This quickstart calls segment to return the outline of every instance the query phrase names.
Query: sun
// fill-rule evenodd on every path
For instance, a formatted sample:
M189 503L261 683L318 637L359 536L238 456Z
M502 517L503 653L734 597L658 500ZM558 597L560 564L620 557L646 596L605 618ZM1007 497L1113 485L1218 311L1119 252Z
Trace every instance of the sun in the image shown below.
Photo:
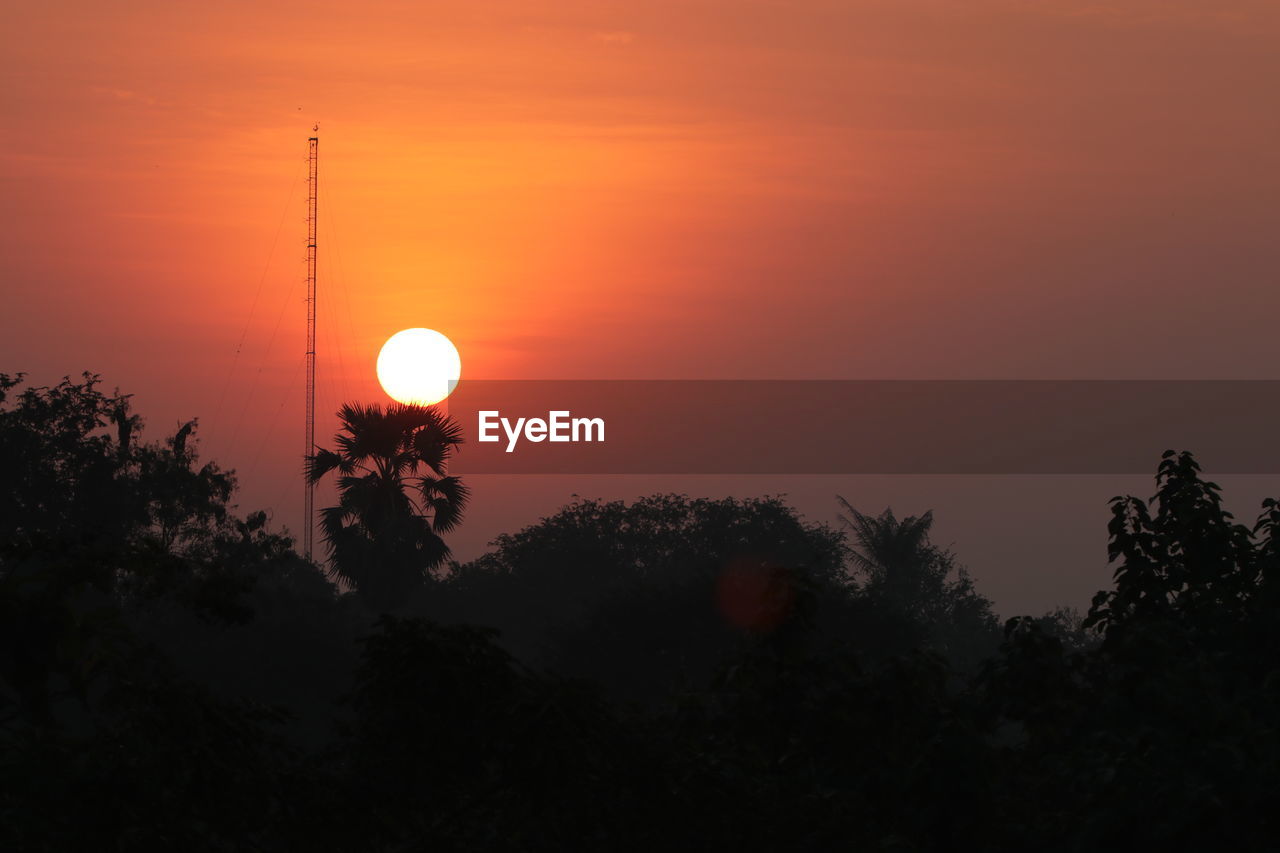
M445 399L455 388L460 378L461 364L459 352L449 338L437 331L425 328L410 328L394 334L382 346L376 365L377 376L382 387L389 396L400 403L419 405L433 405Z

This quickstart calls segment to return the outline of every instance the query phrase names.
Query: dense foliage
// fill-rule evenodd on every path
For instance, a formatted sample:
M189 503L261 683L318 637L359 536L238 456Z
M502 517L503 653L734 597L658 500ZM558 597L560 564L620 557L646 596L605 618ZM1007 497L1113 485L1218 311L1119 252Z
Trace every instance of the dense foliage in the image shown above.
M474 563L432 572L443 544L419 536L415 562L391 584L400 597L340 592L259 514L237 515L232 474L197 458L195 422L150 445L124 395L102 393L94 376L39 389L0 375L0 850L48 850L804 849L1025 850L1271 847L1280 781L1277 643L1280 506L1268 500L1256 525L1237 524L1189 454L1165 454L1152 499L1115 498L1110 531L1115 580L1083 619L1068 611L1008 621L1003 632L955 556L929 542L931 516L864 515L846 504L843 529L805 522L780 499L698 500L663 494L631 503L580 501L495 545ZM339 522L383 548L357 485ZM355 577L367 584L379 565L360 549ZM390 453L437 453L393 440ZM456 483L435 489L449 503L464 493ZM418 471L439 484L443 465ZM368 435L384 427L369 413Z

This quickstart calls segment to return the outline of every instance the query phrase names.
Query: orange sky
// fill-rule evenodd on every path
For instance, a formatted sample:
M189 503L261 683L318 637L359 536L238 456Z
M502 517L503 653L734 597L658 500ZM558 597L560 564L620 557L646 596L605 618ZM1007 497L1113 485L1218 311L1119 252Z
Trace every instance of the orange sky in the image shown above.
M48 380L88 368L132 392L155 430L200 414L208 452L240 470L251 503L272 503L288 492L301 410L303 181L300 168L311 123L321 123L321 409L349 397L378 398L372 367L379 343L399 328L422 325L445 331L462 349L465 375L522 378L583 377L1275 377L1276 210L1280 208L1280 119L1273 88L1280 75L1280 7L1271 2L934 0L532 2L196 3L166 2L9 4L0 36L0 288L0 369Z

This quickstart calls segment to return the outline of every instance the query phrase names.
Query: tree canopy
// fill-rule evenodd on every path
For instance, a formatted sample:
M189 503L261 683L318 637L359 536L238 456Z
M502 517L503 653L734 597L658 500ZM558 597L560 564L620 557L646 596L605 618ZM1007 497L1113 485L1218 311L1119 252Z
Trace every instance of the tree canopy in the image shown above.
M629 502L581 501L498 541L484 558L437 569L389 616L365 592L339 590L260 514L236 511L233 473L199 459L195 421L151 444L126 395L103 393L94 375L36 389L0 375L0 849L356 850L795 849L1027 850L1273 848L1280 781L1277 644L1280 505L1269 499L1252 525L1235 521L1191 454L1167 452L1158 465L1154 496L1111 501L1110 554L1116 577L1082 619L1070 609L1011 619L990 645L992 610L952 552L931 542L932 517L863 513L844 503L844 527L807 522L780 498L708 499L662 494ZM416 413L362 451L354 433L331 462L341 476L394 478L434 536L456 524L459 490L438 486L448 430ZM341 523L375 537L380 509L355 503ZM404 437L435 429L422 448Z

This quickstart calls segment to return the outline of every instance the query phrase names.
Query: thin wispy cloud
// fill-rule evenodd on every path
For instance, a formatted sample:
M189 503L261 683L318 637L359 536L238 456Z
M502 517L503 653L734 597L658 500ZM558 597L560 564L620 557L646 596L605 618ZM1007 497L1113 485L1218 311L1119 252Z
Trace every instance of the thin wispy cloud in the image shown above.
M635 34L628 31L599 31L592 34L592 39L600 43L624 45L633 43L635 40Z

